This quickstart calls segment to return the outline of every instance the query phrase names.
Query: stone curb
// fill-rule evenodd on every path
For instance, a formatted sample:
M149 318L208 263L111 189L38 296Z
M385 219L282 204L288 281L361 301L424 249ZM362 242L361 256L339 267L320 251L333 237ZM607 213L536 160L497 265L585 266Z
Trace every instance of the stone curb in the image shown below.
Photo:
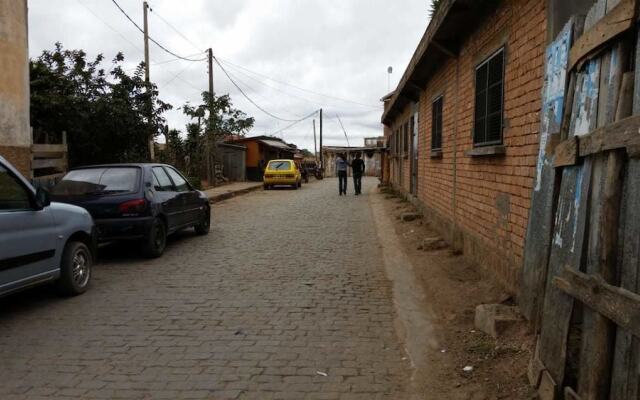
M234 191L231 191L210 197L209 198L209 202L212 204L216 203L235 197L250 193L257 190L262 188L263 184L261 183L254 186Z

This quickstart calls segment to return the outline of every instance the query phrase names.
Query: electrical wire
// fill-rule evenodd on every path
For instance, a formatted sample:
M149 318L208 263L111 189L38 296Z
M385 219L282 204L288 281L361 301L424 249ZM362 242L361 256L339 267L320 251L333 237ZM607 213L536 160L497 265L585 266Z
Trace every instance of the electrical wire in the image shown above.
M162 86L166 86L168 85L180 77L181 73L182 74L195 65L191 63L189 63L182 69L177 73L172 76L169 80L162 84Z
M176 58L173 58L169 59L157 62L150 63L151 68L152 67L164 65L172 63L179 61L183 61L183 60ZM138 68L137 66L133 68L128 68L124 70L126 71L132 71ZM190 56L186 56L189 57L194 56L199 54L201 53L197 53Z
M313 94L317 96L328 98L361 106L376 109L381 109L379 105L372 105L334 96L328 95L303 88L299 86L284 82L241 66L221 58L220 60L238 70L242 70L283 85L289 86L301 91ZM200 47L185 35L166 19L152 9L150 11L182 38L193 46L194 48L203 52ZM177 58L189 61L204 61L208 58L196 59L191 59L192 56L180 56L172 52L150 37L148 38L163 50ZM320 103L285 92L274 87L261 82L261 84L288 95L316 105L321 105ZM119 5L115 0L111 0L125 16L135 25L137 29L144 33L144 31L129 16ZM217 61L219 65L221 64Z
M275 86L270 85L236 67L232 66L231 67L235 72L239 73L263 86L271 89L293 98L295 98L316 106L326 108L327 105L324 103L320 103L307 98L296 95L285 91Z
M80 0L76 0L77 2L92 14L106 26L115 33L117 34L134 48L138 50L144 54L144 50L136 44L134 43L128 38L108 23L106 21Z
M201 52L205 52L201 48L186 36L183 34L173 25L167 20L158 13L152 9L150 9L153 15L157 16L160 20L168 26L181 37L187 42L193 46L193 48Z
M227 60L220 58L220 60L224 63L243 70L274 82L279 83L283 85L292 87L299 90L319 96L358 105L365 107L377 109L383 107L378 105L373 105L362 103L355 101L334 96L324 94L300 87L268 76L251 70L249 69L233 63Z
M380 105L372 105L361 103L351 100L327 95L302 88L298 86L286 83L248 69L220 58L220 60L224 63L236 68L234 69L239 72L248 77L266 86L295 98L317 105L322 106L322 104L313 101L309 99L303 98L281 90L275 87L266 84L247 74L246 72L250 72L254 74L278 83L295 88L299 90L314 94L319 96L350 103L356 104L361 106L379 109ZM185 35L166 19L157 12L152 9L150 11L154 14L163 22L188 43L196 50L202 51L201 47ZM242 73L241 70L247 71Z
M213 59L230 81L247 100L257 108L264 113L275 119L286 122L300 122L306 118L298 119L290 119L282 118L266 110L259 105L245 93L243 89L239 86L222 65L214 55Z
M274 136L279 134L302 122L316 115L319 111L320 110L315 110L315 111L303 118L297 121L296 121L289 125L272 133Z
M165 47L150 36L148 36L149 40L155 44L161 49L167 53L177 58L187 61L198 62L207 60L207 58L197 59L193 59L181 56L173 52ZM139 31L144 34L144 30L127 14L117 2L116 0L111 0L112 2L120 11Z

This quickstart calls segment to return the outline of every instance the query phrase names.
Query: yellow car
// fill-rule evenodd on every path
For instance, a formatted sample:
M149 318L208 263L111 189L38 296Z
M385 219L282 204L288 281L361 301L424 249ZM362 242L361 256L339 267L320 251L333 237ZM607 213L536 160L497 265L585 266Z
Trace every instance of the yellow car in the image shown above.
M302 176L300 171L293 160L271 160L268 164L265 170L263 180L265 191L273 187L273 186L284 185L291 186L295 189L302 187Z

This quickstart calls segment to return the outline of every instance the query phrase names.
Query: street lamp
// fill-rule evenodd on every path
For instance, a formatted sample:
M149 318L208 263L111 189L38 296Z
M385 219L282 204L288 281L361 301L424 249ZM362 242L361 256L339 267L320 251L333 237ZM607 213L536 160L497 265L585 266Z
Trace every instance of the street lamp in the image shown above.
M393 71L393 70L392 66L389 66L387 70L388 76L388 93L390 90L390 78Z

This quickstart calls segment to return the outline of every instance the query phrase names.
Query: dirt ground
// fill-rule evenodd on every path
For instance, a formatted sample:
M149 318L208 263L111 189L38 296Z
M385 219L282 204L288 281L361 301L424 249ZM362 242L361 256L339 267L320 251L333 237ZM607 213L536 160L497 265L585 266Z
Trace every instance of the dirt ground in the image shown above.
M409 222L400 221L400 215L405 212L415 211L410 203L397 197L390 192L383 190L384 206L393 219L396 232L400 237L406 253L414 267L415 273L425 292L425 305L430 311L439 349L431 349L427 353L427 371L414 378L420 380L428 399L475 400L512 399L530 399L535 398L527 380L527 368L533 346L533 338L524 322L513 327L496 340L474 328L475 306L496 303L513 304L511 297L496 284L485 278L468 262L460 255L454 255L448 247L438 250L425 251L421 249L424 238L438 237L437 232L421 219ZM472 371L465 371L465 367L472 367Z

